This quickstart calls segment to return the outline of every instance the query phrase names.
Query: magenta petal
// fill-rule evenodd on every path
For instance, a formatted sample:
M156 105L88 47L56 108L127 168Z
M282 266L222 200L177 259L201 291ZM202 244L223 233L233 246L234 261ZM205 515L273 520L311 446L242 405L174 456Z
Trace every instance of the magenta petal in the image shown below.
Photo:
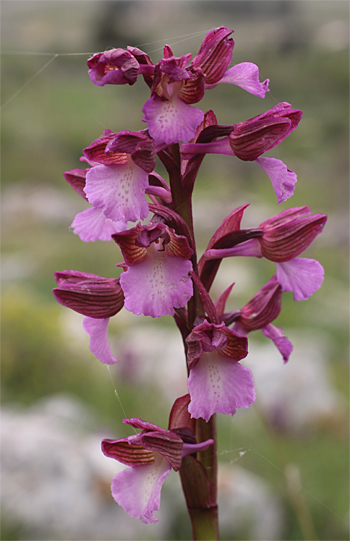
M259 78L259 68L255 64L248 62L243 62L228 69L221 79L219 80L217 84L222 83L227 83L237 85L253 95L263 98L265 97L265 93L269 91L268 84L269 86L269 78L260 83ZM209 85L210 88L217 85Z
M233 415L238 407L248 408L256 399L253 376L250 369L241 365L237 362L230 358L221 355L216 351L209 353L203 353L200 359L195 366L191 369L188 381L188 387L191 399L188 410L192 417L197 418L202 417L208 422L211 416L215 413L229 414Z
M197 126L204 120L204 113L199 109L185 103L180 99L175 97L170 101L161 99L156 95L147 100L142 110L144 114L144 120L147 124L150 135L154 138L156 142L165 142L167 145L180 142L187 142L193 139L195 136Z
M78 214L77 214L71 226L75 234L79 235L80 239L85 242L100 240L107 241L112 240L111 235L127 229L127 222L123 220L118 222L114 222L105 216L102 209L93 207L92 207Z
M89 346L90 350L102 363L109 364L113 364L119 361L112 355L109 344L108 337L108 328L109 318L101 319L97 319L86 316L83 321L83 327L84 331L90 335L90 342Z
M311 296L314 292L320 288L324 278L324 270L321 264L316 260L305 258L295 258L288 261L280 263L276 263L277 267L277 280L281 285L283 291L292 291L294 295L294 301L305 300Z
M153 463L148 465L125 469L114 477L112 484L112 494L116 502L123 507L130 516L139 518L143 523L154 523L159 520L154 513L160 506L160 493L164 481L171 471L171 467L167 460L157 453L155 453L155 459Z
M168 314L174 315L174 308L184 307L193 294L193 285L189 273L192 269L192 264L189 260L179 257L168 256L166 251L157 251L153 242L147 252L147 256L144 260L137 264L130 266L127 271L122 273L120 277L120 283L124 292L126 309L137 315L143 314L157 317Z
M287 338L283 336L283 331L277 327L272 324L269 324L261 329L264 335L269 338L273 341L275 345L282 355L284 362L287 362L293 349L293 345L291 343Z
M133 221L142 220L146 218L148 214L148 205L145 199L145 191L148 186L148 174L130 159L126 164L116 165L99 165L91 168L87 173L86 180L85 192L90 203L94 206L102 209L106 217L115 222L126 221Z
M261 157L255 160L269 176L279 204L293 195L296 181L297 183L297 175L293 171L289 170L285 164L280 160L273 158L261 158Z

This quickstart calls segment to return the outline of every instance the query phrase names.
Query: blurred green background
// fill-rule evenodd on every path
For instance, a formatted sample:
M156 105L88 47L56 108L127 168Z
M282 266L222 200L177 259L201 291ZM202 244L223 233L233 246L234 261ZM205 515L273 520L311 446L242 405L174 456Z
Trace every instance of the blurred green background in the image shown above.
M270 78L270 91L264 101L230 85L221 85L208 92L200 104L202 110L213 108L221 124L232 124L258 114L285 100L305 113L298 130L268 155L281 159L299 176L293 198L278 206L268 177L256 166L226 157L206 156L197 181L194 208L199 249L203 251L213 231L233 208L250 201L243 226L253 226L288 207L308 205L313 212L329 214L327 227L305 254L320 261L326 270L323 287L306 302L294 303L291 294L284 294L283 310L276 323L291 338L295 338L295 350L285 371L298 355L308 363L303 347L323 357L322 366L335 399L333 408L291 427L268 415L259 401L248 411L241 411L232 419L219 416L219 449L223 463L230 464L225 453L240 448L249 449L238 465L263 478L283 503L282 539L309 539L312 531L320 539L347 539L348 495L348 194L349 5L347 1L207 1L2 1L2 397L3 407L26 411L41 398L68 392L93 410L98 423L119 437L130 434L121 421L125 416L114 391L118 393L127 417L141 417L166 427L171 404L178 395L170 370L158 378L149 373L126 343L145 337L164 345L163 358L170 355L166 348L168 333L176 332L171 317L155 321L122 312L113 320L109 330L112 348L120 363L108 372L88 351L88 338L81 330L81 318L57 304L52 295L55 270L74 269L106 276L116 276L115 264L122 260L118 247L112 242L83 243L69 228L75 215L87 206L63 179L62 172L80 166L81 152L107 128L117 131L143 129L141 109L150 92L140 79L135 86L97 87L88 79L86 61L90 54L111 47L140 46L156 63L162 56L162 44L169 43L177 56L189 52L196 53L207 31L221 24L233 29L235 43L233 63L252 61L260 67L260 80ZM213 294L217 296L235 279L236 283L230 306L233 310L244 305L275 271L269 261L237 261L223 263ZM37 539L18 518L7 520L4 514L2 539ZM285 467L296 463L303 488L296 499L288 486ZM188 539L189 527L185 518L183 526L173 524L167 539ZM223 539L252 539L244 527L223 532ZM252 335L255 351L266 348L266 338ZM185 367L182 357L177 362L185 384ZM145 524L141 538L151 538ZM310 396L314 390L311 377Z

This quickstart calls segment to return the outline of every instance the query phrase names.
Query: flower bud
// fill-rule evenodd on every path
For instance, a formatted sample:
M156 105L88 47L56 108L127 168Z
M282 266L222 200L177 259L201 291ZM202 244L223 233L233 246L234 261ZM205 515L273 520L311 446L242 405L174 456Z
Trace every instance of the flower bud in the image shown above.
M235 125L230 135L230 146L237 157L245 161L251 161L255 160L260 156L284 140L297 126L302 116L302 112L291 108L290 104L284 102L277 105L267 112Z
M133 55L129 51L119 48L105 51L105 52L96 54L87 61L90 79L96 84L103 87L106 84L127 84L132 85L136 82L139 68L139 63Z
M58 287L53 289L53 293L56 299L60 304L86 316L98 319L110 318L120 311L124 304L124 295L118 278L105 278L97 275L70 270L61 272L56 272L55 277Z

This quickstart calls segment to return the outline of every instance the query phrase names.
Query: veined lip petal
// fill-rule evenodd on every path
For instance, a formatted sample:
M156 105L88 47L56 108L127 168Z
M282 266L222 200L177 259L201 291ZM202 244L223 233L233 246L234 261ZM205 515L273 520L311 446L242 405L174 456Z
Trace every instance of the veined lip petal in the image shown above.
M145 199L145 191L148 185L148 174L134 163L130 158L126 164L120 165L101 165L91 168L86 177L86 186L84 191L87 195L89 202L95 207L102 208L105 216L115 222L123 221L133 221L142 220L146 218L148 214L148 205Z
M197 418L202 417L208 422L211 416L215 413L229 414L233 415L237 409L242 407L247 408L255 401L256 396L253 377L251 372L248 368L241 365L230 358L222 356L217 350L210 353L203 353L196 365L191 369L188 381L188 387L191 397L191 401L188 409L192 417Z
M189 260L179 257L173 257L168 255L166 250L158 249L154 242L147 250L147 257L139 263L129 267L127 271L122 273L121 278L121 283L125 296L125 307L136 315L142 314L157 317L167 314L174 315L174 308L179 308L185 306L193 294L193 286L189 273L192 269L192 264ZM142 282L142 288L139 286Z
M154 523L159 520L154 513L160 506L160 494L163 483L171 471L171 467L167 460L157 453L153 463L124 470L115 476L112 482L112 494L116 502L124 508L127 513L131 516L139 518L143 523Z
M144 117L143 119L147 124L150 134L156 142L163 142L168 145L182 141L187 142L194 138L197 126L204 120L204 113L199 109L193 107L185 103L179 98L174 97L170 100L162 100L159 96L155 95L145 102L143 109Z

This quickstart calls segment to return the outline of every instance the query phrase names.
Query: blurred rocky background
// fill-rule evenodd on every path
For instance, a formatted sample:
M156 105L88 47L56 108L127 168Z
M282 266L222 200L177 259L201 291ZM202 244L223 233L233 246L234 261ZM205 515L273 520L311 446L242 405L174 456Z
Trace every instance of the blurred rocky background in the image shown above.
M347 1L117 1L1 1L2 58L2 540L81 540L189 539L191 534L177 474L172 473L164 486L158 524L143 525L119 508L110 495L110 480L123 466L100 453L100 439L130 435L121 419L136 416L166 427L169 410L176 397L186 392L186 375L181 340L171 318L138 318L124 310L110 322L110 346L120 362L108 370L88 352L88 339L81 327L82 317L56 304L51 293L55 270L73 269L115 277L115 265L122 257L114 242L83 243L69 228L75 214L87 208L84 202L65 182L62 172L80 166L81 152L107 128L117 131L143 129L141 107L150 94L141 80L132 87L95 87L87 76L86 59L93 53L110 47L140 46L155 62L162 57L162 45L169 43L177 56L189 52L196 53L207 31L222 24L234 30L234 63L250 61L260 65L261 80L270 78L270 92L263 101L234 86L222 85L207 93L200 107L215 110L219 123L232 124L265 111L284 100L305 112L297 131L268 154L281 159L299 175L294 197L278 207L268 178L257 166L222 156L206 156L195 189L195 224L199 248L203 251L213 231L233 208L250 201L243 227L253 226L288 207L309 205L313 212L328 213L328 225L305 254L320 261L327 272L323 287L306 302L294 303L291 294L284 294L283 310L276 323L294 343L294 351L286 367L275 348L258 332L250 335L250 354L245 363L254 370L258 399L249 410L239 410L233 418L219 416L220 508L222 539L253 540L348 539L348 503L348 187L349 5ZM237 259L223 262L212 294L218 296L232 281L236 281L229 307L236 310L246 303L274 272L274 265L266 261Z

